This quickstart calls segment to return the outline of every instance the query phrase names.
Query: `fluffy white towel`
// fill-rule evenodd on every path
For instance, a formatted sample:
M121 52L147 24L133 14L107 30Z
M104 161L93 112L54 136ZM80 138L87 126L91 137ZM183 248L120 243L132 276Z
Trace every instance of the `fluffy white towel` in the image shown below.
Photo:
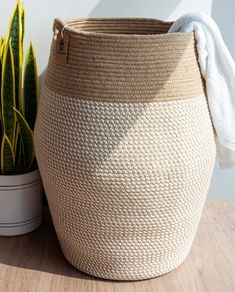
M219 29L214 21L207 15L197 12L192 12L184 15L174 22L169 31L170 32L194 32L196 41L199 58L199 62L202 75L205 80L209 106L214 128L216 133L217 149L218 156L221 168L226 168L235 167L235 64L224 42Z

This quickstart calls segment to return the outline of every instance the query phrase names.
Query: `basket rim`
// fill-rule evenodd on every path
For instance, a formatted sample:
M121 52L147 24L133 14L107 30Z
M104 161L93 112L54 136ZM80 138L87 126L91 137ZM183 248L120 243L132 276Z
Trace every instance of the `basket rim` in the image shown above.
M137 21L149 23L156 23L168 26L174 23L174 21L166 21L159 19L152 18L132 17L82 17L78 18L73 18L64 20L61 18L55 18L53 25L53 33L63 30L63 32L69 34L67 35L81 36L109 38L115 38L138 39L151 39L166 38L171 37L174 35L183 36L187 36L194 35L194 32L173 32L169 33L169 34L165 32L161 33L149 34L145 34L135 33L137 34L119 33L121 34L107 32L87 31L79 29L75 29L69 26L83 21L96 21L101 22L110 21L108 22L126 21L128 22Z

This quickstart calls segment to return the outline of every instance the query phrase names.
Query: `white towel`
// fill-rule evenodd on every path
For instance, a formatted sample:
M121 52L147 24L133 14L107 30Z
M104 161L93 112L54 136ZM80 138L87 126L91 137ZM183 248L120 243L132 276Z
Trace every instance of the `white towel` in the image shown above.
M218 156L221 168L226 168L235 167L235 64L224 42L219 29L214 21L208 15L197 12L192 12L184 15L174 22L169 31L170 32L194 32L196 41L199 58L199 63L202 75L205 81L210 113L211 113L213 125L216 133L217 149Z

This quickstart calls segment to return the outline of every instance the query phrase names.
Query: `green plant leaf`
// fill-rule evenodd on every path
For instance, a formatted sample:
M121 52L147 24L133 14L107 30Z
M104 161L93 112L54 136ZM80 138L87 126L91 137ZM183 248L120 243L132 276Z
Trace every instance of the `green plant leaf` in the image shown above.
M0 58L2 62L3 59L5 45L5 41L4 39L1 45L0 52Z
M2 117L0 112L0 141L1 141L3 133L3 130ZM0 71L1 73L2 71L2 60L0 56ZM2 108L1 99L1 89L0 92L0 109ZM0 84L2 84L2 74L0 73Z
M24 5L22 5L21 14L21 27L22 25L21 33L22 31L21 36L21 47L22 55L22 59L23 61L24 51L24 45L25 29L26 25L25 20L25 10Z
M9 139L6 135L4 135L2 140L1 147L1 172L4 176L5 175L13 174L15 170L15 161L13 149L11 143Z
M26 168L26 170L29 170L33 162L35 157L34 146L33 133L25 119L19 111L15 108L14 107L14 111L15 111L18 124L22 141L22 148L24 160L24 164Z
M24 79L24 116L29 125L31 129L34 129L35 120L36 118L38 99L38 81L37 70L36 59L34 49L32 44L31 42L27 53L25 66Z
M21 136L19 132L19 127L17 127L17 142L15 152L16 153L15 155L16 159L15 164L16 173L20 174L25 172L25 168L24 157L23 149L22 140Z
M11 46L9 42L5 44L4 57L3 56L2 72L2 76L1 99L2 120L3 130L5 134L6 134L10 141L12 145L14 145L15 133L15 127L16 123L15 114L13 107L15 107L15 83L14 68L14 64Z
M1 114L0 117L0 141L2 141L3 134L3 130L2 123ZM1 164L1 155L0 157L0 166Z
M13 11L7 35L7 42L11 41L14 62L15 76L15 93L16 107L21 110L21 106L22 102L21 98L22 94L22 72L22 57L21 44L22 36L21 38L22 33L21 31L22 29L21 22L20 1L18 0Z
M2 83L2 62L3 58L2 57L4 50L4 38L2 37L0 37L0 87ZM1 107L1 89L0 91L0 109Z
M4 40L2 36L0 38L0 49L2 47Z
M14 152L15 154L15 171L17 174L24 173L26 168L24 158L23 147L22 138L20 134L19 126L17 126L15 144Z

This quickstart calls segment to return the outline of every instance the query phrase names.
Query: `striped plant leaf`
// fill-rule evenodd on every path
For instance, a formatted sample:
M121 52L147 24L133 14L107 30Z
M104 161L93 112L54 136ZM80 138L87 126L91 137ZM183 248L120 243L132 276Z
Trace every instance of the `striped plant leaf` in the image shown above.
M2 36L0 39L0 86L2 83L2 63L3 59L4 45L4 39ZM0 116L0 142L2 139L3 133L3 129L2 120L1 113ZM0 109L2 108L1 101L1 89L0 92ZM0 166L1 164L1 159L0 161Z
M10 141L12 145L14 145L15 133L15 128L16 124L15 113L13 109L14 106L15 108L15 86L14 65L13 56L12 52L11 43L7 42L5 46L3 61L2 68L2 76L1 99L2 121L2 122L4 133L6 134Z
M4 50L3 49L4 40L1 36L0 38L0 72L2 72L2 55ZM0 75L0 86L1 84L2 77L0 73ZM0 99L1 101L1 97Z
M21 38L22 33L21 18L20 4L20 0L18 0L14 9L13 12L10 23L7 35L7 42L11 41L12 50L13 54L14 61L15 75L15 95L16 105L17 109L21 109L22 99L21 101L22 89L22 57L21 44L22 36Z
M1 172L4 176L5 175L13 174L15 170L15 161L13 149L10 141L8 137L4 134L1 145Z
M33 133L25 119L19 111L15 108L14 107L14 111L15 111L18 124L22 141L22 148L25 168L27 170L29 170L33 162L34 162L35 156L34 148Z
M1 47L0 49L0 86L2 83L2 73L1 75L2 71L2 58L1 53L2 55ZM1 113L0 115L0 139L2 139L3 131L3 127ZM0 92L0 109L2 108L1 101L1 89ZM2 45L1 46L2 48Z
M23 150L22 139L20 134L19 127L17 127L16 136L17 137L16 139L17 143L15 145L15 151L14 149L15 157L15 169L16 173L21 174L19 173L24 173L26 166L25 168L24 159L24 155Z
M3 59L4 47L5 43L4 45L4 38L2 37L0 37L0 86L2 83L1 84L2 80L2 73L1 75L2 71L2 63ZM0 103L1 101L1 96L0 97ZM1 94L1 91L0 93Z
M5 45L5 41L4 39L0 48L0 58L2 62L3 59Z
M37 70L36 59L34 49L32 44L31 42L27 53L25 66L24 79L24 116L29 125L31 129L34 129L34 127L36 116L37 111L38 95L38 81Z
M24 5L22 5L21 14L21 27L22 25L21 33L22 31L21 36L21 47L22 55L22 59L23 61L24 51L24 45L25 29L26 25L25 18L25 9Z

